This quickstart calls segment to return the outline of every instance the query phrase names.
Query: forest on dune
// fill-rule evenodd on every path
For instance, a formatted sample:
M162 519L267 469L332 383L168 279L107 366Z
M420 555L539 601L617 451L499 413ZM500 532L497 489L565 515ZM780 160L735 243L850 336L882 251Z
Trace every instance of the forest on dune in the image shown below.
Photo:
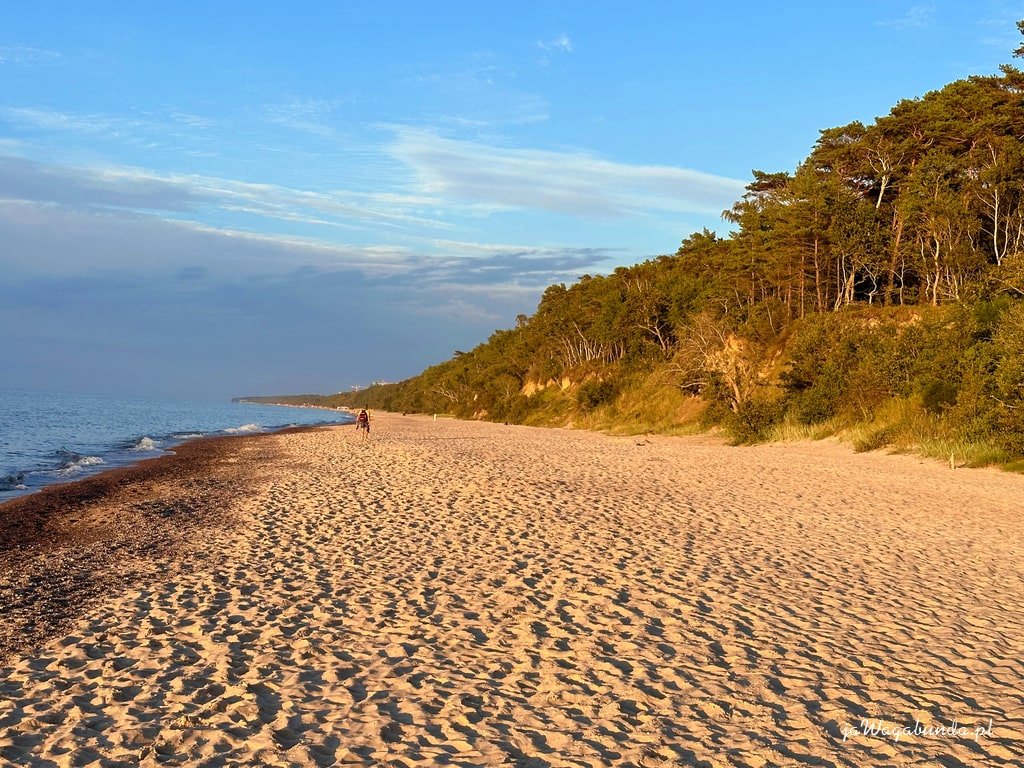
M868 126L858 122L824 130L806 158L792 173L755 171L743 197L723 214L736 228L727 238L705 231L686 236L676 253L546 289L534 315L518 317L515 328L497 331L485 342L405 381L318 399L327 404L453 415L518 423L571 425L628 432L684 432L719 425L738 442L841 434L861 450L893 445L969 464L1012 463L1024 452L1024 72L1006 64L999 75L972 77L900 104Z

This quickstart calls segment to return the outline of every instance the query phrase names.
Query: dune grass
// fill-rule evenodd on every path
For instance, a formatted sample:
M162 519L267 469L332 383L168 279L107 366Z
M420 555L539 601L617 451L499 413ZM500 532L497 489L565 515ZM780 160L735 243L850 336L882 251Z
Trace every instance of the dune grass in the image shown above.
M577 418L576 426L618 435L659 434L679 436L699 434L709 431L700 422L700 417L707 405L699 398L686 394L677 387L669 385L657 373L635 378L624 383L613 400Z
M843 424L837 420L809 426L787 422L781 423L771 436L773 440L796 439L819 439L832 436L850 444L856 452L862 452L887 449L893 452L914 454L947 462L953 467L977 467L1007 465L1013 457L992 441L965 438L951 430L938 415L927 413L918 401L910 398L898 398L886 402L866 421Z

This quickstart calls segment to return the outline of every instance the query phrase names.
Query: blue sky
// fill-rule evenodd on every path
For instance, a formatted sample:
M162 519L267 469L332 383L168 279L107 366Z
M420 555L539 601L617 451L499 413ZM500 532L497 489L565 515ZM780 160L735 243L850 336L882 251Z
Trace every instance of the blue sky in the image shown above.
M544 287L674 251L683 237L704 227L727 233L719 214L741 194L752 169L791 170L807 155L820 129L883 115L897 102L1010 62L1024 3L960 2L761 3L615 2L475 3L152 3L126 10L123 3L8 3L0 13L0 324L9 349L0 360L0 387L211 398L240 394L337 391L374 380L403 378L472 346L534 308Z

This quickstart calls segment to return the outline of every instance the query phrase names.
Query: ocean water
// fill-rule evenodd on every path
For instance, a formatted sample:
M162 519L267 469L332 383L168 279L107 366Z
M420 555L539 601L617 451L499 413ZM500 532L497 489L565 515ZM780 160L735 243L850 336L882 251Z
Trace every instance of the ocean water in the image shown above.
M0 501L37 490L48 485L80 479L112 467L122 466L164 454L183 442L203 436L269 432L292 426L352 422L350 414L328 410L225 402L190 402L106 396L0 390Z

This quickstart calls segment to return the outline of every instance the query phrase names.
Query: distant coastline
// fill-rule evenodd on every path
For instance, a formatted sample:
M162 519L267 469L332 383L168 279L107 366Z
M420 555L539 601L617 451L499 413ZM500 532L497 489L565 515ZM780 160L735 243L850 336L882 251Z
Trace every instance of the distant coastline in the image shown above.
M301 402L295 402L291 396L273 397L260 397L236 397L231 399L231 403L246 404L268 405L293 408L315 409L339 412L348 412L353 410L347 406L341 405L336 406L323 403ZM306 396L293 396L296 397L308 397ZM327 396L315 396L325 398Z

